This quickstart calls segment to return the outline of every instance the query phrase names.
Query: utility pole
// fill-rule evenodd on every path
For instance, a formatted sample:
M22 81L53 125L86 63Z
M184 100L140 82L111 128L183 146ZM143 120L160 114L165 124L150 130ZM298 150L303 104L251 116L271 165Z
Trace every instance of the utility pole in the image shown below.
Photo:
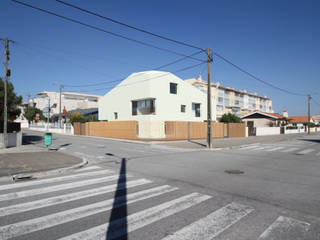
M61 92L63 87L64 86L60 84L59 87L59 128L61 128L62 115L61 108Z
M212 122L211 109L212 111L211 104L211 63L212 61L210 48L208 48L207 51L207 63L208 71L207 69L208 74L207 79L208 88L207 89L207 147L210 149L212 146L211 139L212 141Z
M5 72L4 87L4 105L3 112L4 110L3 129L3 140L4 148L8 147L7 146L7 98L8 92L7 94L8 88L7 89L8 82L8 78L11 74L10 70L8 68L9 54L9 41L14 42L10 40L7 39L9 38L0 38L0 40L4 40L5 42L5 69L4 74Z
M311 96L312 95L308 94L308 134L310 134L310 117L311 119L310 114L310 104Z
M49 125L50 113L51 109L50 104L50 98L48 95L48 107L47 122L47 131L49 131Z

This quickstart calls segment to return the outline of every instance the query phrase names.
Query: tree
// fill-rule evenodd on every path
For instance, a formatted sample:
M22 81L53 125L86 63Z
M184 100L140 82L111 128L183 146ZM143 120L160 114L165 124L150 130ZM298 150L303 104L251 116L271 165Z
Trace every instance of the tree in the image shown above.
M12 121L14 120L20 115L21 111L18 107L22 102L22 96L17 96L15 92L14 91L14 87L12 83L8 82L7 89L7 111L8 121ZM4 82L0 77L0 114L1 116L0 121L3 121L4 119Z
M229 123L241 123L242 121L239 117L233 114L229 113L225 114L224 113L220 120L220 122Z
M97 117L93 115L89 115L86 119L87 122L93 122L98 121Z
M32 107L28 106L30 107L25 107L24 110L24 116L28 121L29 123L33 121L36 121L36 114L39 114L40 120L46 120L45 116L44 116L42 111L40 109L33 107Z
M81 113L75 112L70 115L70 119L69 122L73 125L74 122L81 122L81 123L85 122L85 118Z

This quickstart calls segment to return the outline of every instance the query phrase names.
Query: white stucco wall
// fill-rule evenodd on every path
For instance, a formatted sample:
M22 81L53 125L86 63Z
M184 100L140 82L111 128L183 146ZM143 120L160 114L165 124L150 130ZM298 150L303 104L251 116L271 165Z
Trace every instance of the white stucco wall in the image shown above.
M271 135L279 135L280 133L280 127L257 127L256 130L256 136Z
M139 121L144 120L173 121L204 121L207 117L207 99L206 95L198 89L174 75L170 73L157 71L149 71L132 74L126 79L104 96L100 98L98 103L99 109L99 120L105 120L114 121L115 119L114 113L117 112L118 116L118 120L135 120ZM132 100L141 100L148 98L155 98L155 113L146 115L132 115ZM192 111L192 103L200 103L200 117L195 117ZM177 83L177 94L170 94L170 82ZM215 101L212 99L212 120L216 120L215 107ZM186 105L186 113L181 112L181 105Z

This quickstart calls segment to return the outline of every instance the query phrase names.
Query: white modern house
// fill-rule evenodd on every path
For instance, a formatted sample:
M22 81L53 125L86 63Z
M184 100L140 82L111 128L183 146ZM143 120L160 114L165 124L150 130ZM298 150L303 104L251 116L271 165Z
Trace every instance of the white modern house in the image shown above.
M139 131L140 137L159 138L163 137L164 131L164 121L203 121L207 119L207 96L203 92L169 72L155 71L147 71L132 74L104 96L100 98L98 103L99 113L99 120L117 121L118 120L125 121L134 120L139 121ZM212 108L212 120L216 120L215 108ZM215 106L214 101L211 106Z

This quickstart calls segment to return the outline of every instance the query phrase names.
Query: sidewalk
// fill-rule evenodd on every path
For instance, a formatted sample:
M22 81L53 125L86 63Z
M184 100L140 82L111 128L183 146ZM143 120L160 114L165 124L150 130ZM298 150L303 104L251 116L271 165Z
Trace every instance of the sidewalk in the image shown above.
M287 134L263 136L258 136L239 138L226 138L212 139L212 148L215 149L237 148L243 146L253 144L274 143L284 141L299 139L315 138L316 137L320 138L320 133L311 133L309 136L307 133L299 134ZM183 141L159 142L152 144L162 145L168 147L176 148L195 149L205 149L207 145L206 139L202 139L198 140Z
M60 173L64 172L71 169L80 167L86 164L88 162L86 160L81 158L51 150L49 151L45 149L28 145L26 145L18 148L0 149L0 182L5 182L19 179L20 178L35 178L48 175Z

